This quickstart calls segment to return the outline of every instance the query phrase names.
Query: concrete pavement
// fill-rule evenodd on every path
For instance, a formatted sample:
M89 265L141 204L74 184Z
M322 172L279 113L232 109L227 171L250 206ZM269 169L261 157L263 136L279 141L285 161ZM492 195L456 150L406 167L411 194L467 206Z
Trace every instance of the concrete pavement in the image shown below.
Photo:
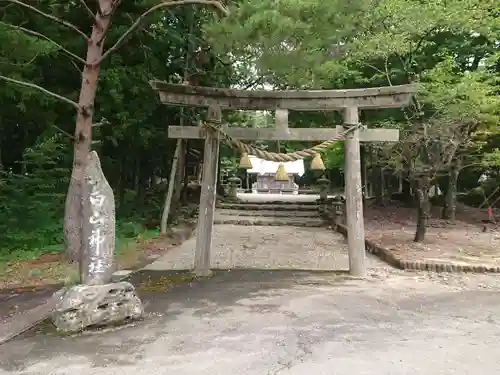
M161 282L180 278L165 270L189 268L193 263L194 238L160 259L132 279L145 305L147 313L144 320L133 325L85 333L71 337L62 337L50 330L40 333L31 332L0 346L0 374L31 375L195 375L241 375L445 375L497 375L500 371L500 275L411 273L392 269L373 257L368 256L369 276L362 280L351 279L344 273L295 271L269 271L241 269L216 272L211 279L172 285ZM221 225L215 227L212 265L222 268L240 267L265 268L348 269L344 238L326 229L291 227L241 227ZM239 198L259 202L275 197L257 195ZM303 200L315 200L315 196L306 196Z
M68 375L215 374L221 375L238 373L247 375L280 374L370 375L407 374L417 375L464 374L492 375L500 372L500 280L497 276L412 273L391 270L379 263L374 266L365 280L354 280L339 274L280 271L275 272L242 270L216 273L212 279L176 286L161 294L142 291L148 313L144 321L133 326L63 338L53 334L26 335L0 347L0 373L25 375L48 374ZM162 272L138 275L134 282L139 286L144 279L162 277Z

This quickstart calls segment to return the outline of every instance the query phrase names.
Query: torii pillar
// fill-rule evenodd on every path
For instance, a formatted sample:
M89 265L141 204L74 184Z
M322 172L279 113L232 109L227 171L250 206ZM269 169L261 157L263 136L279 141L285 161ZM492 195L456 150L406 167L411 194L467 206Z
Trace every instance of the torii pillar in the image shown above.
M179 85L156 81L152 81L151 85L159 94L161 103L202 107L209 108L209 120L220 120L221 109L260 110L278 110L279 116L278 126L274 129L265 128L258 129L223 127L224 131L233 138L244 140L276 140L323 141L331 139L346 129L341 126L326 128L289 128L286 122L288 110L311 111L343 110L344 125L348 128L359 123L359 110L378 108L396 108L408 105L416 87L412 85L346 90L305 90L283 91L250 91ZM347 229L348 233L349 271L352 276L362 277L366 274L365 255L365 245L360 150L360 142L393 142L399 140L399 131L395 129L356 129L345 137L345 183ZM213 223L215 208L215 198L219 137L201 127L189 127L169 126L169 138L205 139L204 169L199 211L194 271L196 275L205 276L210 274L210 257Z

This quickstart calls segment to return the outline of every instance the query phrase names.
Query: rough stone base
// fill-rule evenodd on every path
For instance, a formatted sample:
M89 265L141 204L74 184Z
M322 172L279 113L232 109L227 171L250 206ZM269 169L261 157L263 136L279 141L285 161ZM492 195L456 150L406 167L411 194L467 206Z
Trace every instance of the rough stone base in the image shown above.
M98 327L140 319L144 312L142 302L137 296L133 285L127 282L120 282L101 285L77 285L66 291L58 300L53 316L53 323L59 331L70 333L78 332L86 328L93 326Z

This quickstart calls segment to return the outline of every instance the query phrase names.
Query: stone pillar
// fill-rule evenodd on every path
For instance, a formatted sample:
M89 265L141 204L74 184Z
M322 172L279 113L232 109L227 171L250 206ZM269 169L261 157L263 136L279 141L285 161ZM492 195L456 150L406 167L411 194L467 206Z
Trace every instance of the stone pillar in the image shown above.
M334 222L335 226L336 225L340 224L345 225L346 221L345 212L345 201L342 197L338 196L334 198L333 197L331 204L332 215Z
M82 210L83 220L82 236L83 242L80 266L81 284L68 289L60 295L53 314L53 323L61 331L68 333L77 332L91 326L102 326L121 323L131 320L139 319L143 314L143 305L137 296L133 285L127 282L110 283L114 268L115 232L115 205L113 192L103 173L97 153L93 150L89 155L84 175Z
M229 198L232 199L237 199L237 190L240 185L241 187L241 179L235 176L228 178L229 186Z
M324 175L317 181L320 187L320 191L319 193L320 197L320 201L326 201L328 197L328 195L330 182Z
M349 261L349 271L352 276L360 277L364 277L366 272L365 257L365 241L364 226L363 203L361 173L360 152L360 130L356 129L347 135L345 141L345 185L347 230ZM350 106L345 108L344 119L344 123L348 126L352 126L359 123L359 115L357 106Z
M196 276L206 277L211 275L210 260L213 225L215 212L216 194L216 184L217 180L219 148L220 144L219 134L212 131L208 131L205 139L203 165L203 172L200 201L197 230L194 269L193 271ZM212 121L220 124L222 115L220 106L211 106L208 111L208 121Z

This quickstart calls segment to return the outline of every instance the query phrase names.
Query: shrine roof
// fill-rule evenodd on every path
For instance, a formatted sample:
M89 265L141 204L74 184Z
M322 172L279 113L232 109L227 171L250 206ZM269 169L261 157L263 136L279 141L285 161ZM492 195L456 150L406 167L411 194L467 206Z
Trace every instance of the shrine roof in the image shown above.
M279 162L267 161L259 158L254 155L249 155L249 157L253 167L252 169L247 170L248 173L262 175L270 173L275 174L277 170L280 163ZM293 162L285 162L283 163L285 170L288 174L292 174L302 176L305 172L303 160L298 160Z

